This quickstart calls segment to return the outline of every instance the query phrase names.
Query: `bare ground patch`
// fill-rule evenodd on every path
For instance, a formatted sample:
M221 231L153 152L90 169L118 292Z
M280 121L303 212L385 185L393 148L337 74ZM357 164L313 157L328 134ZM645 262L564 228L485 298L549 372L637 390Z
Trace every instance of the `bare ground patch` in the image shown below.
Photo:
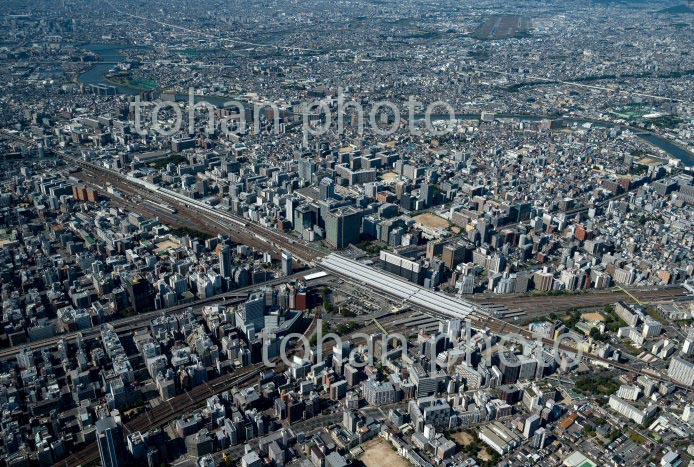
M449 223L447 220L433 214L429 213L425 213L417 216L412 219L425 226L432 228L443 228L448 227Z
M389 443L382 438L378 437L362 445L364 452L360 459L365 465L367 467L406 467L409 465L407 461L396 453Z
M462 446L467 446L471 444L474 440L473 436L469 433L465 432L459 432L452 435L453 438L456 443Z

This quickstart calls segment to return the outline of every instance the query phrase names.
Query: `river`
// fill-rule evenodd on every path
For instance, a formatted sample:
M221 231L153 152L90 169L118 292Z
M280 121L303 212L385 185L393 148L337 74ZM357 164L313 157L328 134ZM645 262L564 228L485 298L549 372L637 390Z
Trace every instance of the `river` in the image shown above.
M84 84L99 84L114 85L117 89L118 93L126 95L140 95L141 89L130 86L115 85L105 79L105 75L114 68L115 64L125 60L126 57L119 51L131 49L141 49L145 50L151 48L146 46L134 46L111 44L88 44L81 47L84 49L92 52L96 54L101 58L100 62L95 62L94 66L79 76L79 81ZM213 96L195 96L195 101L198 102L204 99L214 105L221 107L228 100L221 97ZM188 94L176 94L176 99L180 101L188 101Z
M78 77L83 84L112 84L105 80L104 75L114 67L115 63L122 62L125 58L119 51L127 49L145 49L149 47L109 44L88 44L82 47L99 55L101 62L96 62L94 66ZM662 136L647 131L628 128L639 137L654 146L664 151L672 157L682 161L683 165L689 167L694 167L694 153L681 147ZM620 125L583 119L565 118L558 118L564 122L581 124L590 123L604 127L618 127L624 130L626 127ZM511 118L528 121L536 121L549 118L556 121L555 117L507 114L498 114L495 118ZM203 100L221 108L228 99L216 96L203 96L195 95L195 102ZM120 85L116 87L119 93L129 95L136 95L140 93L140 89ZM456 114L456 119L480 119L480 114L466 114ZM181 101L187 101L189 97L185 94L176 94L176 100ZM432 119L448 118L448 116L432 115ZM423 118L423 114L419 118Z
M132 49L145 49L146 47L109 44L88 44L81 47L84 49L99 55L100 61L95 63L90 69L79 76L79 81L85 84L99 84L114 85L107 81L104 76L114 67L116 63L122 62L126 57L120 53L121 50ZM115 86L120 94L131 95L138 95L140 90L127 86Z

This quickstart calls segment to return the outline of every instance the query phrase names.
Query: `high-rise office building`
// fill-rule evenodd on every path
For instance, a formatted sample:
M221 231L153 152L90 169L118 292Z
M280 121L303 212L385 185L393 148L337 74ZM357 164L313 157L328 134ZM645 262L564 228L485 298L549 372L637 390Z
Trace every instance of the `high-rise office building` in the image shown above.
M218 253L220 273L223 278L232 278L233 274L232 249L227 245L225 245L220 248Z
M308 159L304 158L304 159L299 160L298 167L298 174L301 180L311 181L312 177L316 170L316 163Z
M433 185L428 183L423 183L420 188L420 199L424 202L425 207L429 207L433 205L434 196L435 194L435 190Z
M446 267L452 270L459 264L470 259L472 249L460 244L450 244L444 246L442 250L442 259Z
M511 353L504 353L500 359L499 368L503 375L502 384L511 384L517 382L519 377L521 364L517 356Z
M283 274L287 275L291 275L293 272L292 258L292 254L288 252L284 251L283 251L281 255L282 269Z
M533 436L536 431L540 426L541 421L539 415L533 414L526 419L523 432L525 439L529 439Z
M105 467L115 467L127 464L125 443L121 427L118 425L113 417L107 417L96 422L97 439L101 465Z
M328 212L325 219L326 239L331 246L341 249L346 247L350 244L355 244L359 242L361 227L362 211L353 208L347 207L345 208L340 208L332 212Z
M128 278L125 283L125 288L128 294L130 304L136 313L140 313L153 310L154 308L154 293L148 281L143 277L139 275L135 275Z
M335 182L331 179L326 177L322 179L319 185L319 195L321 200L326 200L334 197L335 191Z
M547 439L547 433L544 428L540 428L536 430L533 436L533 447L537 449L541 449L545 447Z
M315 213L310 206L306 205L300 205L294 210L293 217L293 222L294 230L300 233L303 233L305 229L313 227L316 222L316 217Z
M393 386L391 383L383 382L378 382L374 380L368 380L363 384L362 393L364 398L368 404L376 406L390 404L395 402L395 391Z
M252 324L256 333L264 328L265 295L262 291L258 291L251 294L246 302L239 306L237 313L237 324L243 323L244 326Z
M294 221L294 211L299 205L299 198L287 198L285 204L286 220L292 224L293 227Z

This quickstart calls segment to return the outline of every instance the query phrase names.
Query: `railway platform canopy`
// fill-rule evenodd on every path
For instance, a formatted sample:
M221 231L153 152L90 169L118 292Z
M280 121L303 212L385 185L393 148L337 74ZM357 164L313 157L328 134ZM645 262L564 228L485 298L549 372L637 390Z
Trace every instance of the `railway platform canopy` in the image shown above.
M393 297L413 306L438 315L442 315L454 319L465 319L474 315L484 314L477 305L471 302L452 297L436 292L352 259L347 258L336 253L332 253L321 260L320 266L332 273L339 276L343 276L374 289L383 294Z

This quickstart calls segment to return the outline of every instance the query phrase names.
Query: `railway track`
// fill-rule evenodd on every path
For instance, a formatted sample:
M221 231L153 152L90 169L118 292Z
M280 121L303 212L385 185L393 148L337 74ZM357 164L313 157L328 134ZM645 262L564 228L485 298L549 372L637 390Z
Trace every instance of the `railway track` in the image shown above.
M208 398L218 394L236 385L244 384L256 377L262 369L261 365L257 364L250 367L245 368L239 373L234 373L217 378L211 382L200 385L170 400L161 403L153 409L149 410L123 425L127 434L137 431L144 431L161 426L169 422L196 407ZM95 462L99 459L98 442L92 442L81 450L54 464L54 466L75 467Z
M213 225L218 226L220 233L234 232L238 236L242 236L247 240L257 245L259 249L272 253L277 248L290 252L296 259L301 261L305 264L311 264L326 254L326 251L319 251L318 247L307 242L290 239L273 230L251 222L237 215L224 211L215 210L210 206L193 199L189 199L177 193L140 180L126 176L115 170L109 169L79 158L64 151L52 149L52 152L66 161L83 169L89 170L104 185L110 184L124 191L135 193L145 199L176 208L194 224L211 221ZM32 147L37 145L36 141L18 135L3 129L0 134L7 138L15 140Z
M99 174L103 182L117 187L123 191L134 194L148 200L163 204L172 204L181 214L179 218L187 219L195 224L202 223L216 233L231 233L246 244L271 253L277 249L281 249L291 252L293 256L304 263L309 264L321 257L325 253L316 251L315 246L288 238L281 234L271 229L263 227L234 214L223 211L217 211L199 201L188 199L177 193L135 179L131 179L117 172L102 170Z
M184 200L170 193L134 186L131 180L118 172L87 162L61 151L53 152L71 163L99 174L99 179L153 202L173 205L181 212L182 218L200 219L207 225L225 232L231 231L238 235L242 234L273 252L276 247L290 252L310 265L326 254L304 244L287 238L279 233L248 221L231 213L213 212L212 208L206 209L201 213L199 207L195 208L194 200ZM168 423L179 415L196 407L204 400L222 392L231 386L243 384L256 377L262 369L258 364L218 378L211 382L200 385L169 401L162 403L125 424L126 432L142 431ZM475 310L468 315L475 328L502 335L512 333L535 340L529 331L518 327ZM583 359L634 373L647 375L661 381L673 384L678 387L690 391L694 388L677 383L654 372L619 363L584 352ZM83 450L72 455L58 464L72 467L97 460L99 455L96 443L92 443ZM566 352L577 353L577 349L558 343L551 339L542 339L543 344ZM436 316L450 317L433 309L421 306L413 305L414 309ZM0 130L6 136L34 146L35 141ZM363 333L379 330L379 325L375 324L356 330ZM330 350L329 344L324 344L324 350ZM311 333L315 327L312 322Z
M143 431L169 423L180 415L196 408L208 398L220 393L232 386L247 383L259 374L264 366L257 364L231 374L222 376L210 382L198 386L171 400L162 403L125 424L126 432ZM402 331L409 332L413 328L408 324L412 318L401 320L402 315L398 313L383 318L377 323L372 322L343 337L356 344L365 339L355 335L381 332L385 328L389 332ZM475 328L501 335L513 333L535 341L536 337L526 330L487 315L476 313L471 314L471 323ZM584 354L582 358L586 361L596 361L626 371L649 376L655 379L673 384L678 387L690 391L694 389L676 382L650 371L615 362L590 354ZM96 461L99 457L97 443L92 443L80 451L59 462L56 466L74 467ZM542 339L542 344L576 355L577 349L558 343L551 339ZM304 335L308 338L317 327L317 320L320 315L316 315ZM322 349L326 356L330 354L334 343L329 341L323 344ZM424 314L438 316L429 310L422 310ZM289 355L299 352L299 348L295 348Z
M169 422L194 408L202 402L234 386L243 384L258 376L262 369L261 363L243 369L240 373L234 373L217 378L210 382L204 383L168 401L162 402L151 410L146 411L124 425L127 434L138 431L142 432L154 427L160 426Z
M549 296L499 296L471 297L472 301L482 306L500 307L505 308L509 311L520 311L524 313L523 318L530 318L544 316L554 312L566 311L573 308L586 309L596 307L601 307L620 301L635 302L629 295L623 292L608 292L593 291L586 293ZM684 299L688 296L686 289L679 287L670 287L655 290L645 289L629 289L629 292L643 302L649 303Z
M127 434L138 431L143 432L166 424L201 405L204 401L232 387L247 383L259 375L264 367L261 363L244 368L236 372L221 376L211 381L198 386L168 401L164 401L152 409L146 411L123 425ZM63 460L53 465L56 467L76 467L97 461L99 457L97 442L93 442L79 451L72 454ZM316 314L304 334L307 338L315 331L320 314ZM354 331L350 336L360 332L365 333L377 330L376 326L372 324ZM332 348L333 342L328 342L323 345L324 350L328 355ZM295 348L287 355L290 357L298 352L300 348ZM394 320L399 316L393 315L388 321ZM273 363L279 363L280 359L275 357Z
M180 312L192 307L195 311L206 305L217 303L223 303L230 299L243 299L251 292L263 286L273 286L292 281L316 271L318 269L308 269L289 276L286 276L261 283L234 290L226 293L203 299L190 303L144 313L130 317L122 318L108 322L117 332L126 328L142 323L147 323L152 319L163 314L168 314ZM6 349L0 350L0 361L16 356L21 348L33 350L56 345L62 340L69 342L75 341L78 337L87 338L100 335L100 325L76 332L68 333Z
M531 341L537 341L536 337L529 331L497 318L483 311L480 306L476 306L469 314L461 319L470 319L472 326L479 330L500 335L516 334ZM599 363L605 366L620 369L625 371L643 375L647 375L659 381L669 383L679 388L689 391L694 391L694 387L684 385L648 369L641 369L628 364L620 363L586 352L581 352L583 361ZM414 310L444 319L449 319L457 317L444 312L433 305L426 306L406 300L409 306ZM560 343L552 339L541 339L542 344L550 348L574 354L580 353L577 349ZM335 275L342 278L355 286L361 286L347 274L331 268L331 272ZM396 293L381 289L380 293L391 296L396 302L402 300Z
M92 175L93 179L116 187L125 194L131 197L141 198L151 203L142 203L138 204L128 200L115 198L113 202L117 205L122 205L129 210L144 215L153 215L174 226L187 227L194 225L196 229L210 235L225 234L231 234L234 240L259 250L268 252L275 258L279 257L278 249L282 248L282 244L275 241L273 246L270 242L261 240L258 234L252 227L240 228L236 224L228 222L221 222L186 206L182 204L177 205L177 213L165 212L152 207L153 199L162 204L169 202L161 197L154 195L128 183L119 178L108 175ZM290 248L284 244L285 249Z
M628 372L648 376L661 382L672 384L676 387L690 392L694 391L694 387L682 384L647 368L646 369L638 368L628 364L616 362L587 352L582 352L582 360L586 362L597 362L602 364L607 367L619 369ZM486 319L481 320L478 324L485 327L492 332L496 334L503 335L514 333L532 341L536 341L537 337L527 330L503 321L489 317ZM570 353L576 354L578 350L572 347L559 343L553 339L543 338L541 340L544 345Z

